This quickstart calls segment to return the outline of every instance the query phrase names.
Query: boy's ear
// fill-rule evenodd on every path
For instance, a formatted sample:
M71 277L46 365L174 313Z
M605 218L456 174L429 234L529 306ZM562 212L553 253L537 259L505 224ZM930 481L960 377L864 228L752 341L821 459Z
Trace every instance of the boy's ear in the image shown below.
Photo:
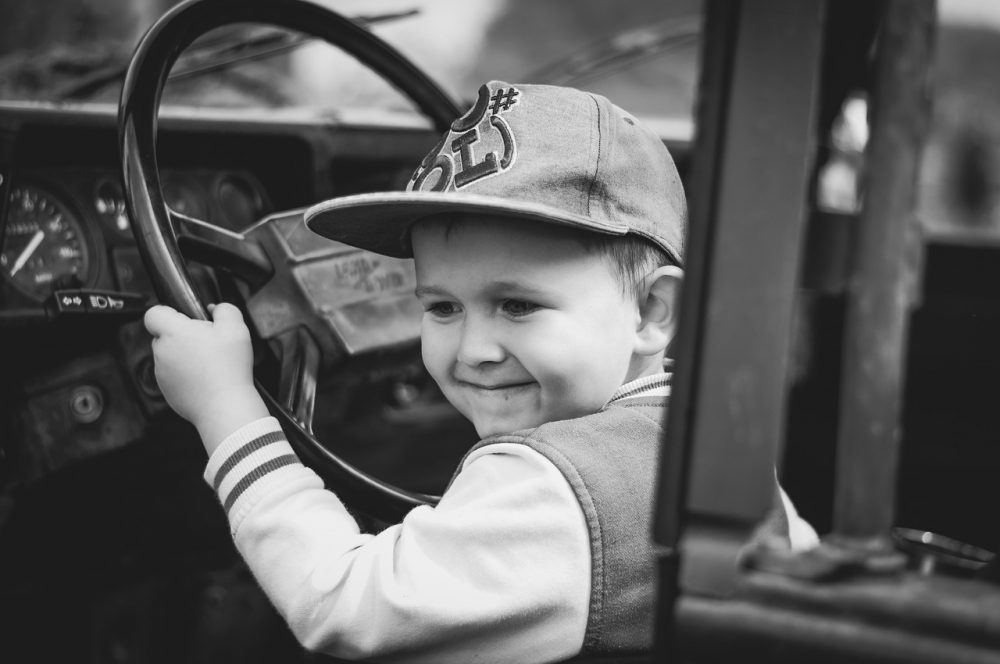
M676 329L680 289L683 279L683 270L676 266L662 266L649 274L644 281L639 304L640 321L637 330L637 344L635 352L641 355L653 355L665 350L673 339Z

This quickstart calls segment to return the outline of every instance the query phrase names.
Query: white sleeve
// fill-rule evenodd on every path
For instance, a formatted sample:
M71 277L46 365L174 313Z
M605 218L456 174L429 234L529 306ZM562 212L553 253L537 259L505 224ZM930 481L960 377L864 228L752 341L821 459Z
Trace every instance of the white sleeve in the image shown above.
M784 511L787 522L789 545L792 551L804 551L817 547L819 543L819 537L812 526L798 514L797 510L785 491L779 484L778 488L781 505Z
M584 515L567 481L551 462L527 446L507 443L490 445L472 454L437 507L416 507L399 523L375 535L363 534L333 492L325 490L319 477L299 463L273 418L264 418L232 434L213 454L205 473L226 508L236 544L256 578L303 645L310 649L345 658L379 657L379 661L446 662L545 662L565 659L580 652L586 627L591 583L590 545Z

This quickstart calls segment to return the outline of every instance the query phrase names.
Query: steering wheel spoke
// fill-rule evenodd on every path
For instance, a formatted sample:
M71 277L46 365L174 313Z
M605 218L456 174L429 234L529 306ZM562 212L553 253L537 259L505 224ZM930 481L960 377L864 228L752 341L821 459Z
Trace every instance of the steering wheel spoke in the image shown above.
M312 424L315 405L316 390L320 365L320 354L318 345L308 331L303 327L297 327L277 335L274 339L278 346L281 363L278 400L304 430L312 434Z
M259 243L247 238L244 234L228 230L202 220L170 210L170 218L176 230L178 245L184 258L200 263L225 269L254 289L267 282L275 272L272 263Z

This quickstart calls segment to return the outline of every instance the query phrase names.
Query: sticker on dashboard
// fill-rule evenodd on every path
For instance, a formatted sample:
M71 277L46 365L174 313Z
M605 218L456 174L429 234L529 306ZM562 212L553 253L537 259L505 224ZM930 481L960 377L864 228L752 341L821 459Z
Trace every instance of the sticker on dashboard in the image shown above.
M422 308L413 293L416 281L412 260L393 258L358 250L350 253L300 265L294 268L296 279L306 295L334 330L350 355L381 347L416 341L419 337Z

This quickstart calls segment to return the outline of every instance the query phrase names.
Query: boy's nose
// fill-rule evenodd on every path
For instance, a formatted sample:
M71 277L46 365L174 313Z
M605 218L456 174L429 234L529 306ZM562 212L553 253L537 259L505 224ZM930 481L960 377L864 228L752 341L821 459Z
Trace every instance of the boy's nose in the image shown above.
M465 365L474 366L489 362L496 363L502 362L506 355L502 345L498 341L492 331L489 321L480 320L476 317L467 317L464 322L457 352L457 360Z

